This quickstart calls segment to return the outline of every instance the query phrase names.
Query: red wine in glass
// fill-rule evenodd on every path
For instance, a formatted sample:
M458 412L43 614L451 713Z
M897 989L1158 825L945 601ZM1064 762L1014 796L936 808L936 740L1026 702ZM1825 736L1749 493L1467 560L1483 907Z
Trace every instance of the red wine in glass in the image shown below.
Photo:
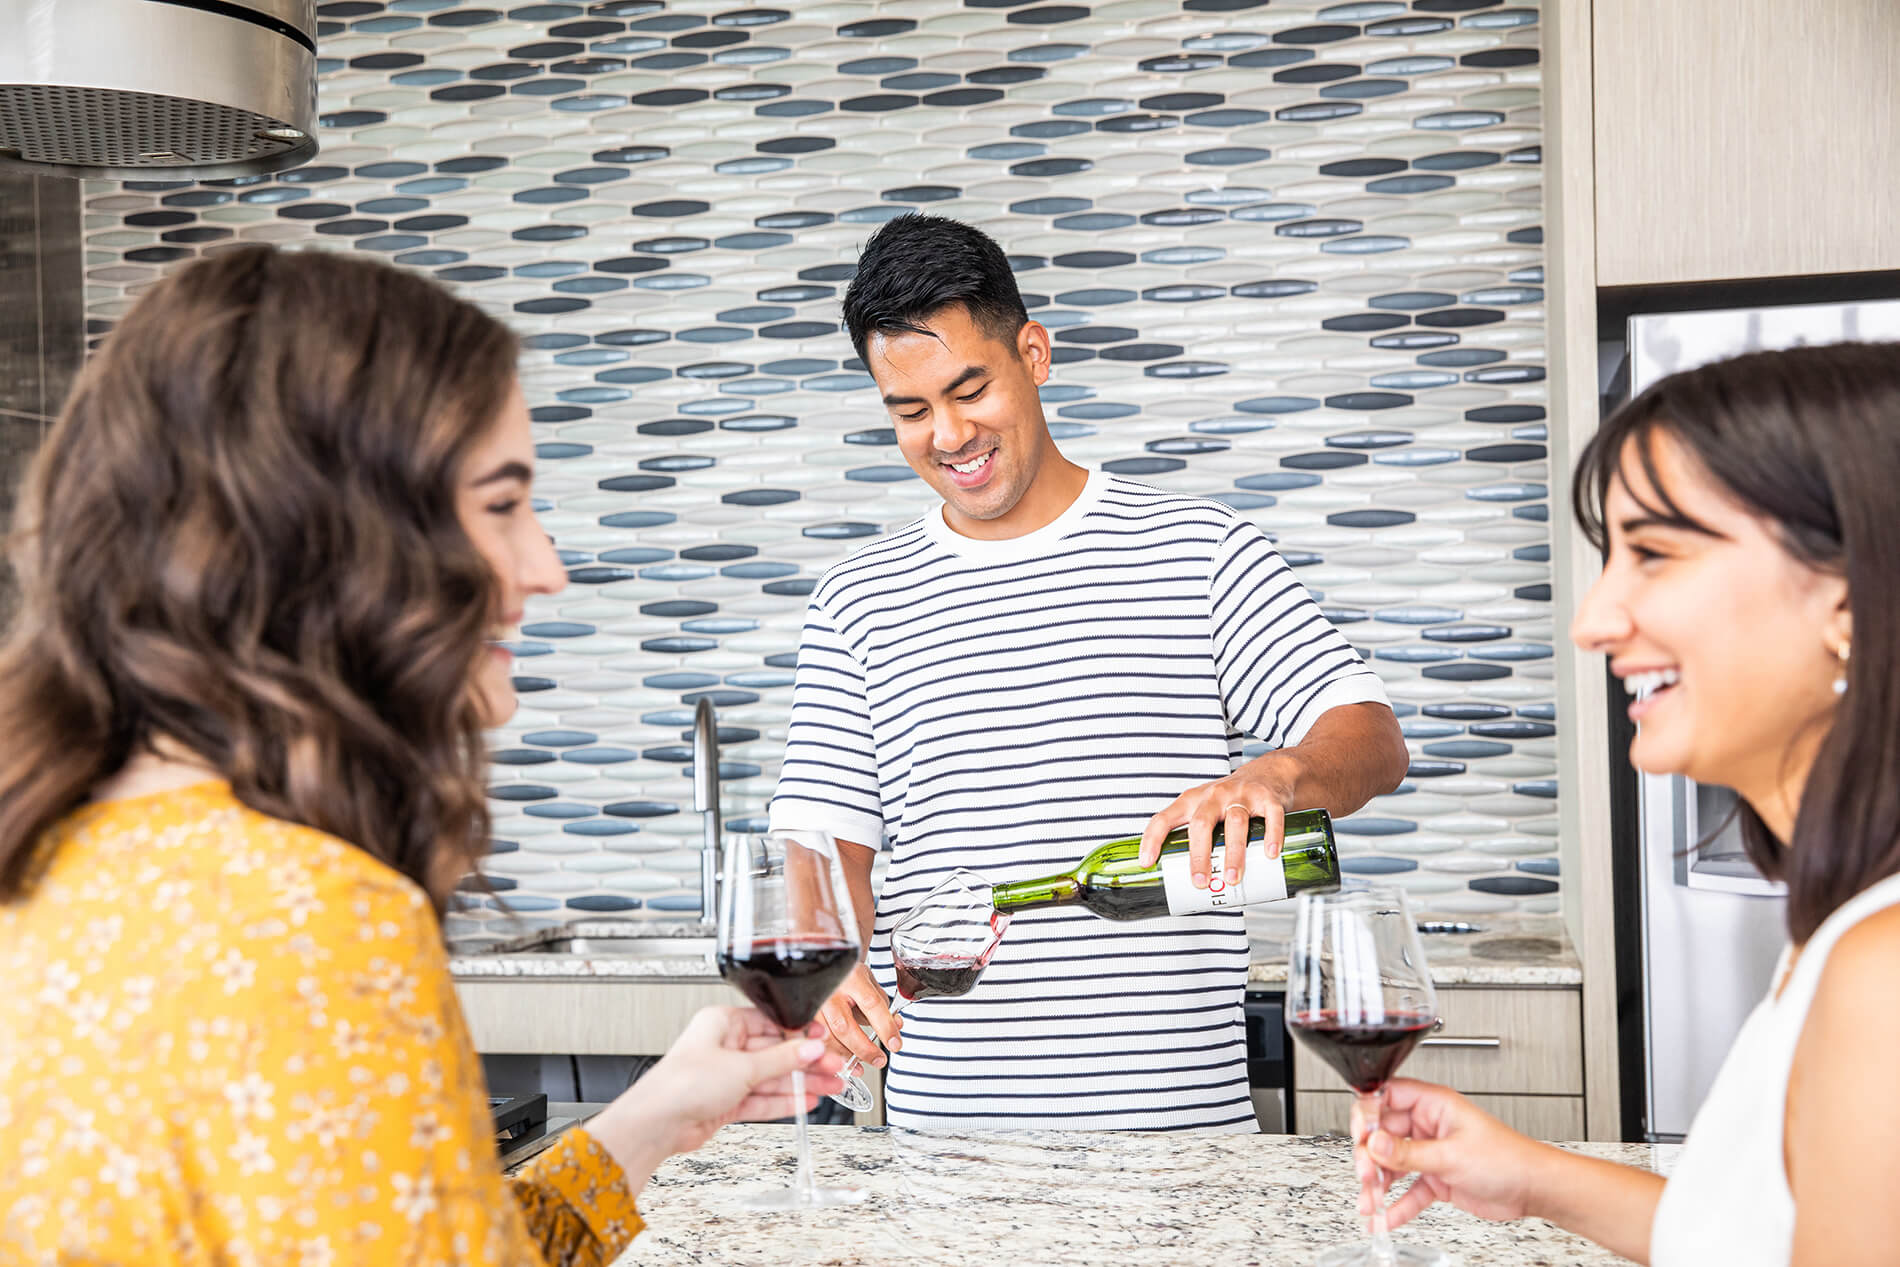
M1359 1095L1369 1095L1390 1079L1420 1040L1435 1028L1438 1019L1430 1014L1402 1013L1386 1016L1381 1021L1355 1023L1341 1020L1335 1012L1321 1011L1290 1016L1286 1024L1318 1055L1328 1063Z
M858 960L856 947L849 942L826 940L785 941L758 939L747 948L722 949L715 958L720 975L739 990L777 1024L789 1033L808 1025Z
M991 886L976 874L959 868L937 884L892 930L891 944L898 996L889 1009L894 1016L913 1003L924 999L962 996L972 992L995 953L1012 916L996 910L991 899ZM840 1072L845 1088L830 1098L858 1113L869 1110L876 1103L869 1086L858 1071L861 1061L855 1055Z
M894 960L897 990L904 1000L913 1002L934 997L952 997L967 994L974 988L987 965L988 955L977 958L955 955L934 955L913 960L897 956Z
M1424 953L1402 891L1385 887L1301 894L1289 954L1286 1011L1288 1029L1299 1042L1338 1073L1358 1095L1360 1123L1376 1125L1381 1119L1385 1083L1437 1023L1436 995ZM1385 1213L1386 1175L1374 1165L1368 1179L1374 1195L1369 1243L1332 1247L1317 1259L1314 1267L1449 1267L1449 1256L1429 1246L1392 1243Z
M776 833L728 837L719 890L715 959L721 975L791 1037L807 1026L857 962L859 940L837 842L822 832ZM794 1069L791 1078L796 1134L796 1176L793 1187L743 1195L740 1203L753 1210L803 1209L854 1203L864 1198L863 1190L820 1187L812 1176L803 1071Z

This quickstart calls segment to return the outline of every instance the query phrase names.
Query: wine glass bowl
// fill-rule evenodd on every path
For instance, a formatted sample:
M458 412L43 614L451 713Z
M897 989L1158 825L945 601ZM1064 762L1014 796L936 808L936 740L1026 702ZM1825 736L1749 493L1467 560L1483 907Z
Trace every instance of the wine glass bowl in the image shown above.
M962 996L972 991L990 962L1012 917L994 909L990 885L974 872L959 868L941 881L904 916L892 930L891 943L898 996L892 1006L893 1015L921 999ZM875 1101L859 1069L862 1060L855 1057L840 1071L845 1087L831 1098L858 1113L870 1110Z
M801 832L733 837L728 845L719 902L715 961L722 976L790 1035L805 1028L858 961L859 939L836 842L823 833ZM792 1187L752 1194L742 1199L745 1208L756 1210L801 1209L853 1203L864 1198L863 1191L819 1187L812 1178L802 1070L792 1074L797 1126L797 1179Z
M1366 1130L1376 1129L1381 1114L1384 1086L1414 1047L1438 1024L1435 991L1417 930L1401 890L1371 888L1324 894L1301 894L1290 949L1286 1004L1287 1027L1295 1038L1342 1076L1359 1097ZM1370 1243L1338 1247L1319 1257L1315 1267L1444 1267L1450 1260L1439 1250L1412 1245L1393 1246L1386 1228L1383 1173L1375 1173L1376 1194Z

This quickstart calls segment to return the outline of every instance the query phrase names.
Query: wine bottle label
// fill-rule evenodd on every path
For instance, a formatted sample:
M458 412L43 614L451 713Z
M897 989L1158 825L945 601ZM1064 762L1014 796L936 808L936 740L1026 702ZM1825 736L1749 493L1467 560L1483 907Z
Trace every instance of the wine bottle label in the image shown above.
M1208 888L1196 889L1191 881L1189 854L1185 851L1163 855L1160 864L1170 915L1184 915L1285 899L1288 895L1284 867L1279 858L1268 858L1264 842L1253 842L1247 847L1244 873L1240 881L1230 886L1224 880L1224 844L1213 849Z

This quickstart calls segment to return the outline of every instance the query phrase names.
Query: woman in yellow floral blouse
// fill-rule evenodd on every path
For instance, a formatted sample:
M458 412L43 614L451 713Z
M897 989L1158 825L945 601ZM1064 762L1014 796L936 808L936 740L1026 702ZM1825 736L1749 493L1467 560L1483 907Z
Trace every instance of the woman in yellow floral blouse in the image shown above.
M482 733L514 710L505 639L529 595L559 590L566 577L529 503L534 450L510 332L422 278L365 260L244 246L190 265L144 296L88 366L30 473L13 553L23 603L0 667L0 1084L0 1262L171 1265L608 1263L642 1227L633 1198L662 1159L704 1143L725 1121L790 1113L789 1073L804 1067L811 1098L838 1087L817 1031L788 1041L755 1010L707 1009L649 1075L509 1182L499 1174L481 1071L455 1001L437 917L487 840Z

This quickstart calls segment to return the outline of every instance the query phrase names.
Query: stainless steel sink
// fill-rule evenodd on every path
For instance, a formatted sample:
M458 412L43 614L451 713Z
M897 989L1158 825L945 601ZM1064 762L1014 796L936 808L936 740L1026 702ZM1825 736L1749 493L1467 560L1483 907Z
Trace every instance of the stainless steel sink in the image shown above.
M554 938L543 943L524 948L524 953L538 953L592 957L702 958L710 961L714 954L715 940L709 937L617 937L568 936Z

